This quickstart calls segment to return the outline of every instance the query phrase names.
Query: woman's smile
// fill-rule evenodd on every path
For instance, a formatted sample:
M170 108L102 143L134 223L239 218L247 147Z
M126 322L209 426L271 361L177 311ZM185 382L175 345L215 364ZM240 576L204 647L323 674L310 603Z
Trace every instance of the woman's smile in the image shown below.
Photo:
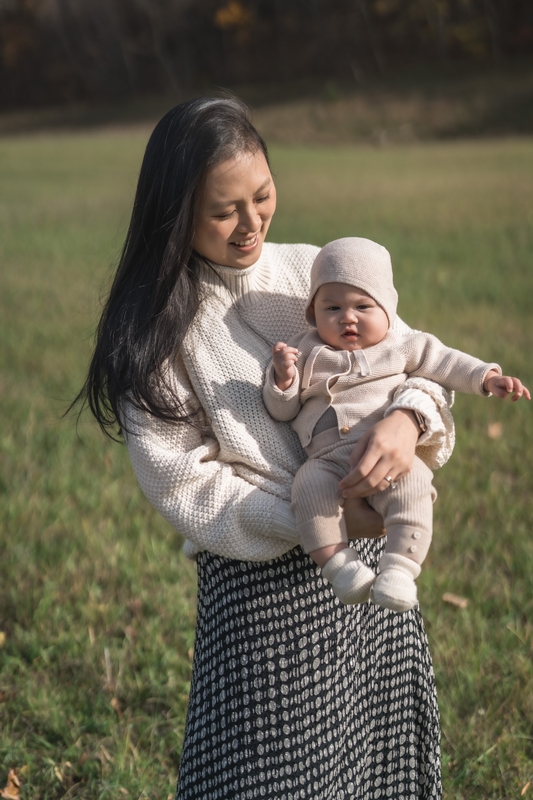
M236 157L216 165L207 173L202 193L196 208L193 247L200 254L214 263L240 269L248 268L259 259L264 241L276 206L276 191L265 155L260 151L242 153Z
M230 243L237 248L242 251L246 250L247 251L253 250L256 246L258 242L258 233L253 235L253 236L240 241L234 241Z

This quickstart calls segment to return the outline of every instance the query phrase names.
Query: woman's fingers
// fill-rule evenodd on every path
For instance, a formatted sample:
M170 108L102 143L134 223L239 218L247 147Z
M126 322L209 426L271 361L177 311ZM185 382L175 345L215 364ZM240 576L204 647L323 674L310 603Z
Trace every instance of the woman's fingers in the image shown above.
M378 492L386 490L390 485L403 477L409 471L399 469L399 462L389 457L385 457L377 459L366 475L362 478L359 468L355 469L344 478L341 486L342 492L342 496L346 499L357 497L368 497ZM364 454L369 455L369 459L364 458L361 462L362 467L366 470L367 466L373 461L374 454ZM387 481L388 477L392 481Z
M363 436L354 448L350 461L353 469L339 484L343 498L366 497L389 488L391 482L385 479L389 478L394 482L400 479L411 469L419 433L418 427L409 411L397 410L379 422Z

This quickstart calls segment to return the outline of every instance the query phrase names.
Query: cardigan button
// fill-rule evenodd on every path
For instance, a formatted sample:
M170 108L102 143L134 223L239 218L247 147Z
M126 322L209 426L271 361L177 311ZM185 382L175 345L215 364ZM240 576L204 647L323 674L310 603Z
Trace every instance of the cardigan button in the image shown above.
M341 429L341 433L343 434L347 434L350 432L350 428L347 426L343 426Z

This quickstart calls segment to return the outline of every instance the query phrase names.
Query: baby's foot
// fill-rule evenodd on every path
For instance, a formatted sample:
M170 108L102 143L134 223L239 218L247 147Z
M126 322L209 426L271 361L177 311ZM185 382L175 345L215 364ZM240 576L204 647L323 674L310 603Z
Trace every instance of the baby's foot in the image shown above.
M404 612L414 607L417 603L417 591L415 580L420 573L422 567L412 560L397 554L383 554L379 564L379 573L372 587L371 594L371 601L380 606L399 612Z
M358 559L355 550L348 547L333 556L322 569L322 575L330 582L337 597L345 604L359 604L368 600L370 596L370 590L376 576L371 569Z

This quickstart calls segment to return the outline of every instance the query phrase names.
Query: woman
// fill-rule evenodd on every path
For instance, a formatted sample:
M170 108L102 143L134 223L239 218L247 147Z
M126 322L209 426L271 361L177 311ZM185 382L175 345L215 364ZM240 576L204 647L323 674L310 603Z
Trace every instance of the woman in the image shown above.
M203 99L184 103L167 114L154 130L145 154L128 234L115 280L100 325L85 392L93 412L104 428L120 422L140 485L154 506L186 537L185 552L198 563L198 616L192 683L177 798L318 798L440 797L439 728L432 667L418 610L398 616L373 606L340 607L313 563L300 550L289 499L293 476L305 457L291 427L272 421L261 402L262 380L273 341L301 330L309 270L318 249L310 246L264 244L277 199L265 146L240 103L232 99ZM357 446L345 487L347 523L352 532L380 528L361 498L385 489L409 470L424 419L428 429L421 439L445 460L451 442L437 409L449 420L443 390L420 380L406 387L386 417ZM375 566L383 547L379 538L359 539L361 558Z

